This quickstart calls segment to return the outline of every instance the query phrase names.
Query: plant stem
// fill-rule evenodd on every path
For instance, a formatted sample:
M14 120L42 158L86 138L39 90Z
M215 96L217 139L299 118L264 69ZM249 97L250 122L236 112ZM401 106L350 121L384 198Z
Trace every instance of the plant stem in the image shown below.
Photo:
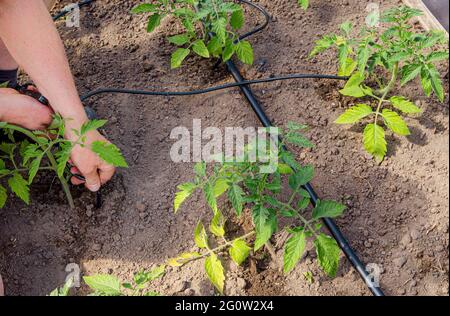
M14 125L8 124L4 127L9 129L14 130L23 134L28 137L36 143L39 144L39 139L30 131L24 128ZM69 186L65 178L57 176L60 181L64 192L65 192L70 208L74 208L75 207L72 195L71 194ZM55 159L52 153L51 152L46 150L45 153L51 165L51 167L56 174L57 172L57 164Z
M374 123L376 126L378 118L379 117L381 108L386 97L390 91L395 85L398 73L399 64L397 61L394 66L391 79L386 87L382 90L383 94L379 100L375 115Z

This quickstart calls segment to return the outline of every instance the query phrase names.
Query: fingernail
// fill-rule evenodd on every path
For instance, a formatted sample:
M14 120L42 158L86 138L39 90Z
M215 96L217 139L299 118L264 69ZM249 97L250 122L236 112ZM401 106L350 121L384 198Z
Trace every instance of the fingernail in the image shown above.
M97 192L100 188L100 184L95 184L93 185L88 185L88 189L93 192Z

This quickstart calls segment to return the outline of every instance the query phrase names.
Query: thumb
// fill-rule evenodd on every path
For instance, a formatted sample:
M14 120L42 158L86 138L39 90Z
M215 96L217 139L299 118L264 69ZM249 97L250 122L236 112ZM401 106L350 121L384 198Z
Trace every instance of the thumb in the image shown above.
M86 188L93 192L97 192L100 188L101 187L101 183L99 175L97 172L97 169L95 169L95 170L91 172L84 175L85 179L85 184Z

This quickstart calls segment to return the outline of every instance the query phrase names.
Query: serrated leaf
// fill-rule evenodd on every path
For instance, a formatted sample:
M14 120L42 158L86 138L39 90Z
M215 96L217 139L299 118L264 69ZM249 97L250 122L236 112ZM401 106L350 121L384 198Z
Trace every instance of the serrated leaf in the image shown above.
M180 207L185 200L193 193L197 186L193 183L187 182L189 183L185 183L178 186L178 191L175 195L174 204L174 212L177 212Z
M357 98L363 97L363 96L367 95L367 93L365 89L361 87L361 85L364 80L364 76L358 72L355 72L349 79L345 85L343 89L339 90L340 93L346 96L351 96Z
M294 174L291 175L288 180L290 188L295 191L299 190L300 187L308 183L313 179L314 175L314 169L312 165L307 165L297 169Z
M234 55L236 47L232 41L228 41L226 45L223 50L222 54L222 58L223 62L225 62L231 59L232 56Z
M178 46L181 46L187 44L190 40L190 36L187 34L179 34L181 35L177 35L169 37L168 36L168 40L169 42Z
M136 6L131 10L131 13L135 14L142 13L155 12L157 8L157 6L153 4L144 3Z
M211 254L210 256L206 258L205 263L205 270L209 279L214 286L218 289L220 293L223 293L224 285L225 278L224 271L221 261L218 258L216 254L212 253Z
M234 262L238 265L240 265L246 260L250 253L251 249L244 240L240 239L238 239L233 241L232 245L229 250L230 257L231 257Z
M182 266L188 262L201 256L199 253L195 252L192 252L188 253L184 253L179 256L175 258L172 258L167 260L167 264L172 267L178 267Z
M334 35L325 35L320 39L316 41L315 46L309 55L309 57L312 57L324 51L334 45L336 41L336 36Z
M212 21L212 30L215 34L215 35L220 41L223 45L226 41L227 37L227 32L226 28L227 24L227 20L224 18L219 18Z
M211 222L210 228L210 232L216 236L217 237L223 237L225 234L225 220L221 212L219 211L217 211L214 216Z
M371 154L379 161L383 160L387 150L387 143L385 139L385 134L384 130L381 126L371 123L366 126L364 130L364 136L363 134L364 142L364 146L367 152Z
M313 219L318 220L316 219L325 218L335 218L343 214L344 211L346 207L344 205L334 201L321 201L319 200L314 209L312 215Z
M332 238L322 233L321 233L314 242L315 247L319 264L328 276L332 277L336 276L337 270L339 266L340 249L336 241Z
M431 52L426 58L427 62L432 62L442 60L448 60L449 58L449 53L444 51L438 51L434 52Z
M199 222L196 227L194 233L194 240L198 248L207 248L208 246L208 238L206 232L206 231L202 222Z
M214 190L214 195L217 199L219 197L227 191L229 187L227 179L221 178L220 178L216 180L213 190Z
M15 172L12 177L11 176L8 180L8 184L14 194L18 197L28 205L29 205L30 200L29 199L29 189L28 182L17 172Z
M83 124L80 130L80 134L81 136L84 135L90 131L96 130L104 126L107 122L107 120L91 120Z
M60 178L64 175L64 171L68 162L70 158L72 148L72 144L68 142L64 142L60 144L60 149L62 149L55 154L57 162L57 174Z
M235 184L233 184L228 191L228 197L232 205L235 210L237 215L240 216L242 212L243 206L243 199L244 193L242 189L239 185Z
M205 58L209 58L210 56L209 52L206 46L204 41L200 39L197 40L193 42L195 43L192 44L192 48L194 52L200 56Z
M432 64L428 65L429 76L431 83L432 88L439 100L439 101L443 102L445 97L443 86L441 81L439 72L436 69Z
M221 56L219 55L222 54L222 43L221 43L219 38L215 36L213 37L212 37L207 46L208 50L212 56L213 55L215 57Z
M308 138L301 134L296 132L289 132L285 137L285 141L292 144L296 145L303 148L313 148L314 146L309 140Z
M206 200L208 204L211 208L213 210L214 214L218 211L217 205L217 201L215 196L214 187L209 183L207 183L203 188L204 195Z
M306 245L306 238L305 234L303 230L293 233L290 238L286 242L284 252L284 263L283 267L284 273L289 273L296 265L301 258L304 253Z
M254 60L254 54L252 46L251 46L250 42L246 41L240 41L236 44L235 51L236 49L236 54L240 61L241 61L246 64L251 65L253 64Z
M401 83L402 87L404 85L415 78L420 74L422 67L420 64L410 64L403 66L401 70Z
M180 67L182 63L190 53L190 49L180 48L179 48L172 54L171 59L171 68L173 69L178 68Z
M430 77L424 66L421 70L421 82L423 90L426 96L430 96L433 89Z
M120 281L114 276L106 274L99 274L101 275L89 276L84 276L83 279L90 288L96 292L109 296L121 296L120 285Z
M243 11L244 10L240 9L233 12L230 19L230 23L231 27L235 30L237 30L241 29L244 24L245 20Z
M150 33L154 31L160 24L161 22L161 18L162 18L160 14L152 14L154 15L150 16L147 27L147 32Z
M29 172L28 180L28 184L31 185L40 167L43 154L42 154L39 156L31 162Z
M395 112L388 109L383 109L382 114L385 123L387 127L395 133L399 135L405 136L410 135L410 132L408 127L405 121Z
M262 247L271 237L276 230L277 222L276 216L268 209L260 205L256 205L252 210L253 220L256 232L256 237L254 245L254 250L256 251Z
M200 177L204 177L206 174L206 163L204 162L199 162L195 164L194 169L195 174Z
M390 103L391 101L392 106L405 113L409 114L413 114L422 112L423 111L419 108L412 102L401 96L394 96L389 99Z
M286 164L280 163L279 163L277 168L277 172L279 172L281 174L292 174L294 172L290 166Z
M340 124L352 124L357 122L363 118L373 113L372 109L369 105L365 104L358 104L348 109L336 119L335 123Z
M116 167L123 167L127 169L128 165L121 153L118 147L111 143L104 142L100 141L96 141L91 144L91 148L93 152L97 154L101 159L107 163Z

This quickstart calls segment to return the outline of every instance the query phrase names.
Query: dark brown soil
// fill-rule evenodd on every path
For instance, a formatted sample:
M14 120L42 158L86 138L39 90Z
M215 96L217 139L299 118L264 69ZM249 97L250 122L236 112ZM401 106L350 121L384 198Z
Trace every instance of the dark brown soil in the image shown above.
M209 213L200 197L194 197L176 216L171 209L176 185L193 177L192 164L175 164L168 155L173 142L169 136L172 128L182 125L191 127L193 118L202 120L203 126L259 126L255 116L237 89L206 95L178 98L105 95L89 101L101 117L110 120L104 134L122 149L130 165L129 169L121 170L104 191L105 202L101 210L94 209L92 194L76 190L77 209L69 210L57 185L50 186L51 178L43 177L33 192L33 204L29 207L12 198L0 215L0 268L8 295L45 295L64 281L66 264L79 263L84 274L112 273L127 281L137 270L154 266L173 256L194 246L191 236L197 220ZM408 119L413 134L407 138L389 137L389 154L383 165L377 166L362 149L360 128L345 129L332 123L349 101L341 99L336 91L341 83L305 80L255 86L254 91L276 124L282 125L291 120L307 124L311 127L308 135L316 144L316 149L296 154L300 160L315 165L317 174L313 184L321 197L343 201L348 207L346 215L337 222L363 261L382 266L381 285L388 295L448 295L448 199L449 195L448 178L448 105L422 98L416 83L401 92L419 102L424 111L420 117ZM177 26L167 18L156 33L150 35L145 32L145 17L129 15L129 10L139 1L101 0L83 10L81 29L68 29L62 21L58 26L64 40L80 93L102 87L117 87L177 90L192 89L232 81L222 67L213 69L214 62L191 58L180 70L170 70L169 59L172 49L164 36L177 33ZM274 20L266 31L252 38L256 58L255 67L241 67L245 77L249 79L292 73L336 73L336 61L331 53L313 60L306 57L320 34L332 32L345 20L363 21L367 2L352 0L314 0L306 13L298 8L295 0L256 0L272 14ZM287 277L278 272L279 262L271 260L252 268L252 262L240 268L229 265L226 294L253 295L370 295L363 282L344 257L336 279L326 278L317 267L313 253L309 252L300 265ZM154 283L154 289L164 294L210 295L215 292L204 275L200 261L180 269L176 269ZM382 8L399 5L399 0L380 1ZM303 275L310 270L315 282L309 283ZM249 21L256 23L257 17L249 13ZM448 65L443 65L441 74L448 71ZM281 258L281 250L275 247L276 254Z

